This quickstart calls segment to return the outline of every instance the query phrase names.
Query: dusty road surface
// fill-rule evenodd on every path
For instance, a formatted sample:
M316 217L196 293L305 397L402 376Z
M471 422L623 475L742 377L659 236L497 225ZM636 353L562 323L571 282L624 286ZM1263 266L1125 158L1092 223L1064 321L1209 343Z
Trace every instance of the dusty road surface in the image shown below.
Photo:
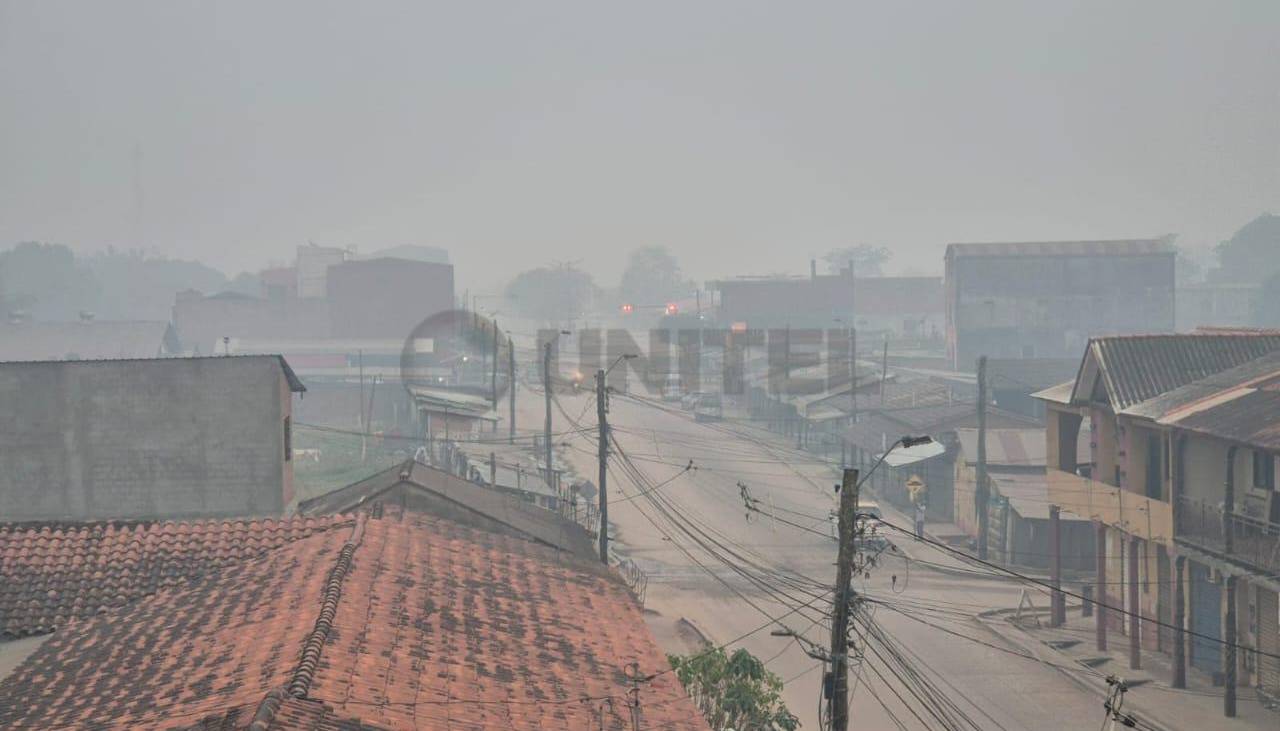
M646 606L671 624L685 618L714 643L746 647L786 682L784 699L806 728L818 729L822 664L808 656L799 642L769 634L783 625L825 648L830 643L828 586L834 582L835 545L827 517L834 504L835 470L813 456L786 447L743 422L697 423L675 405L614 395L609 416L618 448L610 474L610 533L620 553L634 559L650 577ZM885 552L877 567L855 581L865 610L854 631L862 658L852 670L851 729L948 728L925 709L930 700L965 729L1097 729L1105 715L1099 698L1068 679L1064 671L1019 655L972 619L982 609L1016 606L1022 586L1012 582L947 572ZM593 395L561 395L554 416L555 432L596 425ZM559 438L561 452L580 476L596 481L595 437L586 434ZM542 395L526 391L520 400L523 425L542 424ZM955 568L963 566L938 551L912 547L917 558ZM680 650L688 632L658 632ZM740 482L762 511L747 514ZM870 638L867 618L883 635Z

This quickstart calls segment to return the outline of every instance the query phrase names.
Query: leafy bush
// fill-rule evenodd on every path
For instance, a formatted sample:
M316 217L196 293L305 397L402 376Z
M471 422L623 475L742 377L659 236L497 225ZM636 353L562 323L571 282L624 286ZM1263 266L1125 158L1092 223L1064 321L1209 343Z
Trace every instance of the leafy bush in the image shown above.
M703 651L690 655L669 655L668 660L689 695L714 730L733 729L737 731L795 731L800 725L798 718L787 709L781 698L782 680L766 668L760 660L744 649L739 649L727 655L724 650L708 644Z

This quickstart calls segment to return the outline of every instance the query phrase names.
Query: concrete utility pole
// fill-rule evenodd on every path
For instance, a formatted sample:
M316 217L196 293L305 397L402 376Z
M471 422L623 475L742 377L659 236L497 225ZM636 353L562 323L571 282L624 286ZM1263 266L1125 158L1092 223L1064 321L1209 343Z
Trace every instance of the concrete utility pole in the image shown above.
M838 517L839 547L830 650L832 680L830 696L828 700L832 731L847 731L849 718L848 701L848 626L853 595L851 581L857 554L856 538L858 498L858 469L847 468L843 471Z
M552 427L552 400L551 369L552 343L549 339L544 345L543 362L543 379L545 402L544 440L545 462L548 480L552 474L553 464L553 457L551 437Z
M510 338L508 338L508 351L509 355L508 362L509 394L509 443L514 444L516 432L516 378L514 344ZM547 477L547 483L551 485L551 476L549 471Z
M977 514L978 536L978 559L987 560L988 550L989 492L987 481L986 446L986 371L987 359L985 355L979 357L977 364L977 410L978 432L975 499L975 509Z
M605 370L601 369L596 373L598 433L598 496L600 516L599 535L599 543L600 559L603 564L608 565L608 508L607 485L608 435L606 396L607 391Z

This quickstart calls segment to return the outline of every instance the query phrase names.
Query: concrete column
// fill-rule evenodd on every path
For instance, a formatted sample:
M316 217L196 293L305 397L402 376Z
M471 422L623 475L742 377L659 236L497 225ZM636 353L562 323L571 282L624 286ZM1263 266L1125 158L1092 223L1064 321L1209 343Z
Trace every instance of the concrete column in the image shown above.
M1127 559L1128 569L1128 576L1127 587L1128 591L1129 665L1131 669L1141 669L1140 634L1140 616L1138 576L1139 566L1138 560L1140 539L1132 536L1129 541L1129 547Z
M1061 590L1061 536L1060 507L1052 504L1049 508L1050 526L1050 534L1049 538L1051 555L1051 582L1053 589L1051 596L1051 614L1050 623L1052 627L1060 627L1065 621L1065 598Z
M1184 689L1186 685L1186 630L1185 571L1186 557L1177 555L1174 560L1175 572L1173 619L1174 628L1173 645L1173 666L1172 687L1176 689Z
M1224 717L1236 717L1236 707L1237 655L1236 651L1237 637L1236 594L1236 577L1227 575L1224 582L1226 591L1226 614L1224 618L1224 662L1225 668L1224 691Z
M1107 610L1106 606L1107 596L1106 588L1107 584L1107 547L1106 542L1107 536L1105 523L1095 522L1097 540L1096 553L1096 588L1095 592L1096 620L1096 646L1098 651L1103 652L1107 651Z

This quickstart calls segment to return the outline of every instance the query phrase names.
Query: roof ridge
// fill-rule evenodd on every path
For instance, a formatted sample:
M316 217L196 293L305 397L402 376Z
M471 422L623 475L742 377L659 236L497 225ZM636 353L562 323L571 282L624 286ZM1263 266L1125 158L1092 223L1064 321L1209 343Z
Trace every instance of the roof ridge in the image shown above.
M351 535L344 544L327 579L319 613L312 630L304 641L299 661L287 686L287 694L295 698L305 698L318 668L320 656L330 634L341 597L342 584L350 570L356 549L362 544L367 516L361 513L357 519ZM273 716L275 711L269 711Z
M278 686L268 691L257 707L251 722L247 727L247 731L267 731L274 721L275 717L288 694L284 687Z

